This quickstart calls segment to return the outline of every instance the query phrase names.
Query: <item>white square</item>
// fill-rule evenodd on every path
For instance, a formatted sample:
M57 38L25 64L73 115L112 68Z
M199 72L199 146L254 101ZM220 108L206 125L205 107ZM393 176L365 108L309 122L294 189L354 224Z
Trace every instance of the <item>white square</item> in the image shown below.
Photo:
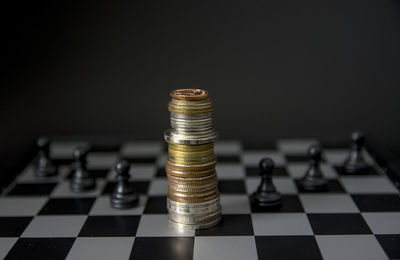
M282 139L284 140L279 140L277 143L278 149L284 153L285 154L296 154L298 155L303 154L307 154L307 152L310 146L315 144L319 144L319 142L315 139Z
M134 241L134 237L123 237L101 238L88 238L78 237L75 241L67 257L68 260L85 260L90 259L103 260L120 260L118 259L124 260L129 258Z
M160 196L167 195L168 191L168 183L166 178L157 178L152 181L151 181L148 193L149 195L153 195Z
M7 255L9 251L13 246L17 240L19 238L13 238L9 237L11 238L0 238L0 258L3 259L4 259L6 255Z
M217 141L214 145L214 152L217 156L221 156L223 155L228 156L237 155L241 154L242 148L242 146L240 142L231 140L232 141L226 140L222 141Z
M139 237L181 237L194 236L196 230L189 228L181 228L176 224L172 222L168 219L168 215L157 215L145 214L141 217L140 221L136 236Z
M368 194L393 193L397 194L398 192L397 188L390 182L390 180L383 176L353 176L349 177L344 175L341 179L342 184L349 193L358 194Z
M128 209L115 209L111 207L110 200L110 196L101 196L99 197L98 197L93 205L89 214L94 216L97 215L101 216L112 215L140 215L143 213L145 205L146 205L147 197L143 196L140 196L139 199L138 205L132 208Z
M221 195L220 198L222 209L222 214L248 214L251 212L250 207L249 197L246 195Z
M335 259L361 259L359 260L368 259L388 259L385 253L374 236L372 235L322 235L320 236L316 236L317 243L324 259L328 260Z
M375 235L376 234L400 234L400 212L375 212L371 213L362 213L362 215L365 220Z
M54 189L50 195L50 197L55 198L80 198L95 197L99 195L103 189L103 188L105 184L104 180L97 179L96 182L96 188L93 190L82 192L72 192L70 186L70 181L64 181L59 183Z
M280 177L274 177L273 180L272 180L278 192L282 194L298 194L298 190L293 180L293 179L286 177L282 177L278 176ZM246 189L249 195L256 191L261 182L261 178L259 177L249 177L245 179Z
M157 160L156 165L161 168L165 168L168 158L168 154L167 153L164 153L160 154L157 158Z
M113 168L115 165L117 161L118 157L118 153L93 152L90 152L87 157L88 167L90 169L96 169Z
M242 156L242 160L245 166L247 166L258 167L260 162L262 159L267 157L273 160L276 166L284 166L286 162L286 160L282 154L276 151L268 150L245 150Z
M328 150L324 151L324 155L328 162L336 166L341 166L345 163L344 162L349 156L350 149L326 149ZM374 163L374 160L366 150L364 149L362 153L367 163L371 165Z
M0 216L34 216L37 214L47 201L47 197L31 197L27 198L21 197L2 197L0 200Z
M157 156L162 150L162 146L161 142L153 141L136 141L134 142L130 142L124 143L121 149L121 153L122 157L128 157L126 158L138 156L140 157L147 156Z
M248 236L221 237L207 237L195 237L193 257L194 260L206 260L210 259L227 260L240 260L244 259L249 260L254 259L258 259L256 245L254 237Z
M59 142L52 142L50 145L50 157L53 159L69 159L73 158L73 151L78 147L89 145L87 143L83 142L65 142L61 141Z
M221 164L217 164L216 168L218 179L222 179L220 180L226 179L230 180L231 179L244 179L245 177L245 171L242 165L238 163L225 163Z
M58 167L58 174L55 176L43 178L44 179L39 179L34 173L34 167L31 163L17 178L18 183L46 183L57 182L63 180L70 170L70 166L62 166Z
M74 216L38 216L33 219L22 234L22 237L77 237L87 217L82 215L76 215Z
M301 178L304 176L309 167L309 163L288 163L287 168L289 175L296 179ZM333 179L339 178L338 177L338 175L335 169L330 165L322 163L321 165L320 163L320 168L322 172L324 178Z
M257 213L252 215L252 219L255 235L293 235L314 235L312 230L306 214L302 213Z
M156 173L156 169L154 165L152 164L131 164L130 167L130 171L129 171L131 178L131 180L152 180ZM114 181L116 181L116 173L114 167L113 167L107 176L107 179Z
M346 194L303 194L299 196L302 203L306 213L358 213L359 211L356 205L350 196Z

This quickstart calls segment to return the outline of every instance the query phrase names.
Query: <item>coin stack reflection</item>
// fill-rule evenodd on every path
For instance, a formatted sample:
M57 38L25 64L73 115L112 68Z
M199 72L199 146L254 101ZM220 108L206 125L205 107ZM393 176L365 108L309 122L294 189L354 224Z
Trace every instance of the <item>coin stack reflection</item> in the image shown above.
M168 106L170 113L171 129L167 130L164 135L165 139L168 143L168 151L169 157L166 165L166 169L168 181L168 191L167 206L170 220L179 224L193 227L197 229L207 228L213 226L219 222L221 217L221 208L219 198L219 194L217 186L218 182L215 169L216 161L214 154L214 143L217 137L216 132L213 127L212 116L213 106L209 99L207 91L198 89L183 89L172 91L170 94L172 99Z

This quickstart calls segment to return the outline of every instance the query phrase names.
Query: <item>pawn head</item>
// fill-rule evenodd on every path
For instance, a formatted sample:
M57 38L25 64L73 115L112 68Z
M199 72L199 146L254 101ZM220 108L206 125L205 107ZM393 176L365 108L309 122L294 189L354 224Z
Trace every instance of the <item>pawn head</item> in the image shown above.
M40 149L44 148L48 148L50 144L50 139L48 137L42 136L44 137L39 137L37 140L37 145Z
M129 164L126 160L121 160L123 161L119 161L115 166L115 171L119 174L121 174L129 172L130 167Z
M363 132L362 132L358 130L353 132L352 131L351 138L352 142L357 145L361 145L363 144L365 140L365 136L364 136Z
M260 161L259 166L260 170L263 171L272 171L275 167L274 161L270 158L264 158Z
M80 147L76 147L73 151L73 156L75 159L80 160L85 159L89 151L89 148L86 146L78 146Z
M310 146L308 150L308 154L309 158L315 160L319 160L321 159L322 149L321 145L317 144L313 144L315 145Z

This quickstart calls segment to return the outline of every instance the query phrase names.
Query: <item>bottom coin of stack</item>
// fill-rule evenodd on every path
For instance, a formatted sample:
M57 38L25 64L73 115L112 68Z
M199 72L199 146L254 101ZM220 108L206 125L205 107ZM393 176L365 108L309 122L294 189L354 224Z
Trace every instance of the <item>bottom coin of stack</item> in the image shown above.
M168 194L167 205L170 219L175 222L182 225L188 225L197 229L206 228L213 226L220 221L221 209L219 198L219 193L217 187L218 182L215 170L216 161L200 165L183 165L168 161L166 167L168 182Z

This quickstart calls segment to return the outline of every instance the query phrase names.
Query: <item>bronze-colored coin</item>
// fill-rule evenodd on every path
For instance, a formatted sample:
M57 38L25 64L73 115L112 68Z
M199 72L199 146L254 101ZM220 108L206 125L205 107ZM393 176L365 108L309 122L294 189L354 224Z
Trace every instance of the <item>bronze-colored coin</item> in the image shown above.
M201 172L195 173L189 173L174 171L172 171L167 168L166 169L167 174L178 177L183 177L183 178L187 177L188 178L199 177L203 177L208 176L212 174L215 174L215 170Z
M200 89L178 89L170 92L170 96L175 99L186 100L199 100L203 99L208 98L208 92L204 90Z
M175 196L172 194L168 193L169 198L174 201L182 203L203 203L209 201L218 197L219 196L219 192L217 190L216 192L205 196L191 197L181 197Z
M203 188L204 187L197 188L199 187L176 187L168 186L168 191L173 194L180 197L196 197L201 196L205 194L209 194L215 191L216 187L216 185L212 186L210 186Z

